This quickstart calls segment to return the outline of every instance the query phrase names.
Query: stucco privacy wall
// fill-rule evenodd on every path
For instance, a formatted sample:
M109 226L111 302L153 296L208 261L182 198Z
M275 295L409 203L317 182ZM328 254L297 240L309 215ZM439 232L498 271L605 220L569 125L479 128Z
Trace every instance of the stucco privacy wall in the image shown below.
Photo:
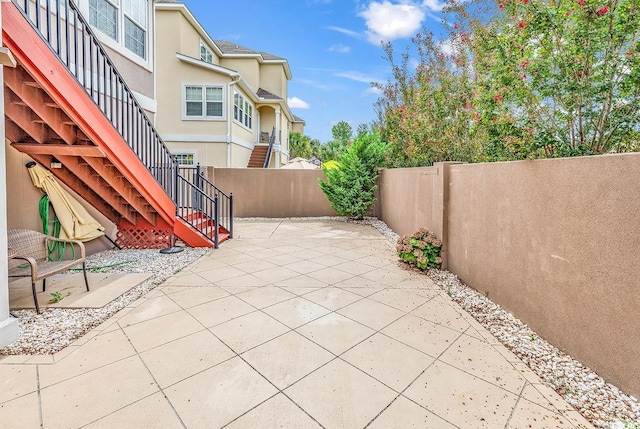
M209 169L209 177L214 177L216 185L226 193L233 192L234 202L234 217L299 217L336 216L335 212L322 192L317 182L319 178L325 178L322 170L268 169L245 169L215 168L213 172Z
M640 237L640 153L548 160L481 164L440 164L430 169L384 170L380 177L380 198L376 214L399 234L410 233L422 225L438 232L437 212L442 209L442 237L445 244L447 268L468 284L513 313L553 344L576 358L619 387L636 396L640 395L640 372L637 367L640 345L640 292L638 285Z
M378 181L377 201L374 210L374 216L384 220L393 231L401 235L412 233L421 227L433 228L433 188L437 178L437 167L421 167L423 168L389 169L381 170Z
M640 351L640 290L638 283L640 264L638 253L640 246L640 154L604 156L503 163L451 166L448 247L449 268L471 286L488 294L490 298L515 314L553 344L564 350L618 386L636 395L640 395L640 372L637 365Z
M373 215L383 220L392 230L400 235L411 234L420 228L424 227L436 233L439 238L443 239L443 245L441 251L442 267L446 269L448 261L447 243L444 239L447 235L448 224L447 213L448 189L444 184L448 182L449 167L455 163L437 163L431 167L426 167L402 169L381 169L377 184L376 203L373 210Z

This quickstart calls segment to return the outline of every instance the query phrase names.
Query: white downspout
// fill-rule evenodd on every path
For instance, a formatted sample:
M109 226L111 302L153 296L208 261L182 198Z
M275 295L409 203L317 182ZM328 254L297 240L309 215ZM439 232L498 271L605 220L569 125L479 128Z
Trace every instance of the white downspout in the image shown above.
M235 84L240 81L241 77L240 75L235 75L232 81L229 82L227 90L228 90L229 105L227 123L227 133L226 137L227 149L227 160L226 164L227 168L231 168L231 151L232 131L233 111L234 107L234 103L232 87Z

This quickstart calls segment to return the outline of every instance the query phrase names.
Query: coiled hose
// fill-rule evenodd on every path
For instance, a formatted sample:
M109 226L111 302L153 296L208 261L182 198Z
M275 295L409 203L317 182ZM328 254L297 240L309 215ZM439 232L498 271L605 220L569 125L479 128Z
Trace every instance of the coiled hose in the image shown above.
M39 212L41 219L44 234L59 238L61 229L61 226L58 217L54 215L53 221L49 219L49 209L50 201L48 195L46 194L39 200ZM47 258L50 261L54 261L54 257L58 261L62 261L65 252L67 247L67 243L61 242L51 242L47 244L48 253ZM72 255L72 259L76 259L75 246L71 246ZM50 234L50 222L53 226L52 230Z

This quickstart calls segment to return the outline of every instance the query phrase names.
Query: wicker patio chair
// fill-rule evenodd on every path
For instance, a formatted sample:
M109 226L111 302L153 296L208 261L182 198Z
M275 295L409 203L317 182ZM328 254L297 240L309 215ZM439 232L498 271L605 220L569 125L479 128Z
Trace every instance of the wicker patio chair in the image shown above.
M76 240L67 240L45 235L39 232L25 229L13 229L8 231L8 247L12 249L13 257L9 262L9 278L24 277L31 277L32 291L35 305L38 315L40 310L37 298L35 283L42 279L44 292L46 287L46 278L65 271L82 263L86 291L90 291L86 271L85 260L86 256L84 244ZM47 243L56 242L68 243L79 247L79 253L76 249L76 259L59 261L47 261L48 251ZM25 266L24 260L30 266Z

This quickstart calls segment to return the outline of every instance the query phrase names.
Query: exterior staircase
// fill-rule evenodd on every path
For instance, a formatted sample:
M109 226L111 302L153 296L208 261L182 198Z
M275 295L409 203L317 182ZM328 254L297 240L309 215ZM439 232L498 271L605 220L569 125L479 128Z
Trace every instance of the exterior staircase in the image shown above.
M251 154L247 167L250 168L264 168L265 161L267 156L268 146L255 146Z
M275 126L269 138L269 145L255 145L250 157L247 167L250 168L268 168L271 154L273 147L275 139Z
M2 3L2 28L4 45L11 51L18 65L14 68L5 67L4 76L5 98L5 133L14 148L30 156L119 227L115 243L124 248L157 248L170 246L174 236L193 247L217 247L220 242L232 237L233 223L233 199L207 180L198 169L190 174L180 169L144 111L73 2L67 0L49 1L14 0Z

